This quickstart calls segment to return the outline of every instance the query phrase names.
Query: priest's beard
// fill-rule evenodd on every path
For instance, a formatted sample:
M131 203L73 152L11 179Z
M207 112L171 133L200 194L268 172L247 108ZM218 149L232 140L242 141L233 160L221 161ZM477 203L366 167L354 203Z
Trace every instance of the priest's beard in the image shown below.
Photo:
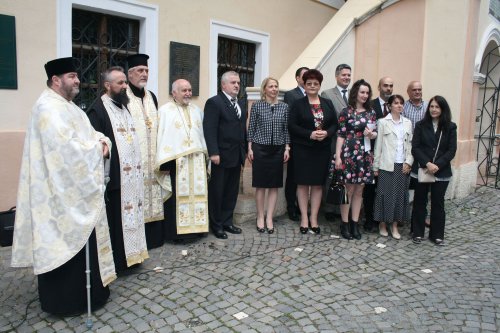
M65 95L64 97L70 101L74 99L78 94L79 93L79 89L78 85L73 84L69 84L64 81L62 81L61 88Z
M117 93L111 92L111 99L118 103L122 105L126 105L129 103L129 99L126 92L126 89L121 89L120 92Z

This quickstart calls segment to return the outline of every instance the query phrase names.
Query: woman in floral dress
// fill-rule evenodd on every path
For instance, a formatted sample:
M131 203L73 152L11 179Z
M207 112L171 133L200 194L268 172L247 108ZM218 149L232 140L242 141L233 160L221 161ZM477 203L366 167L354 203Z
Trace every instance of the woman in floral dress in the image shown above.
M370 140L375 139L377 135L376 128L376 113L371 107L370 102L372 93L370 85L362 79L355 82L349 95L348 107L341 111L339 118L338 137L336 145L335 165L335 169L340 171L341 175L341 179L345 182L348 193L349 200L348 204L341 205L341 236L347 239L361 239L361 234L358 225L361 206L363 189L365 184L373 183L374 179L372 170L373 160L373 155L370 148ZM351 215L352 219L349 223L349 209L351 209Z

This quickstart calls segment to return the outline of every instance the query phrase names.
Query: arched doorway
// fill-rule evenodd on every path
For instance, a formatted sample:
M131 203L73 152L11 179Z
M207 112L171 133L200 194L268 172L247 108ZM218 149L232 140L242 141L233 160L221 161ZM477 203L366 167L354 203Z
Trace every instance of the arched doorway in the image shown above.
M500 104L500 58L499 45L494 41L490 41L485 49L481 62L480 73L484 75L484 79L480 84L479 88L478 105L476 115L476 120L475 137L477 141L477 146L476 157L478 169L477 185L500 188L500 114L499 110Z

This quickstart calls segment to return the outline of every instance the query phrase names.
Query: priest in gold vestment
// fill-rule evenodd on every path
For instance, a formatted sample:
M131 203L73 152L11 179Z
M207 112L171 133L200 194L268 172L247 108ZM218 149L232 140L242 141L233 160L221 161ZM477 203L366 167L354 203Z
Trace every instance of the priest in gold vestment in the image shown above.
M48 78L47 87L33 107L26 133L21 166L12 254L12 267L33 267L38 279L38 291L42 310L58 316L71 316L85 312L87 308L86 283L85 244L89 242L90 258L91 305L93 310L104 305L109 297L108 284L116 278L106 217L104 198L105 183L104 162L109 156L111 141L101 133L94 130L84 112L71 101L79 92L79 82L74 61L72 57L56 59L48 62L45 67Z
M163 245L165 238L164 221L163 198L164 194L155 174L154 165L156 158L156 148L158 124L158 104L156 96L150 91L146 89L149 74L148 63L149 56L144 54L131 55L127 58L129 87L127 89L127 94L129 101L127 108L130 112L134 121L136 132L139 140L142 158L142 166L144 181L144 201L143 206L147 246L148 249L159 247Z
M106 209L110 233L116 272L119 273L134 265L141 263L149 257L146 245L143 205L144 197L142 163L141 151L139 145L139 141L132 117L125 106L128 100L126 92L127 80L122 67L115 66L107 69L102 75L106 93L97 100L87 114L94 128L108 137L112 143L112 147L110 163L110 180L106 188Z
M172 95L173 99L159 109L159 125L158 129L156 163L155 169L159 172L159 181L166 192L165 200L165 227L167 231L166 239L174 240L197 237L208 233L207 167L206 169L207 150L203 132L203 112L191 102L192 90L190 83L183 79L178 79L172 85Z

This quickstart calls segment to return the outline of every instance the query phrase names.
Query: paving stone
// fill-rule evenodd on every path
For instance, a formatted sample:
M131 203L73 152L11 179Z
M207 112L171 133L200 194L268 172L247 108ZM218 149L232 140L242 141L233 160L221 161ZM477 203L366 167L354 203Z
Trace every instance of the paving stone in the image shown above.
M500 246L500 199L500 191L481 189L467 198L447 201L446 247L438 248L428 241L416 247L408 237L408 225L401 228L403 239L399 241L381 237L375 233L364 233L361 241L348 241L329 238L331 233L338 234L338 222L328 223L320 218L322 233L318 235L299 235L296 225L283 216L275 223L276 233L270 236L256 233L253 223L242 223L242 235L229 235L228 240L220 241L211 236L189 243L181 244L166 243L163 247L150 251L150 259L140 267L146 271L158 266L164 267L163 273L147 273L147 280L135 274L120 278L111 284L111 299L103 308L94 313L94 330L101 332L284 332L500 332L498 268L499 261L496 255ZM33 332L86 332L85 316L57 319L41 311L39 302L30 303L37 291L36 279L30 269L14 269L10 267L10 248L0 248L0 331ZM238 321L233 315L240 311L250 316ZM376 307L384 307L388 312L376 313ZM182 256L181 249L188 249L189 257ZM376 247L377 242L388 246L382 249ZM429 274L422 272L425 267L433 271ZM302 252L294 251L296 247L304 248Z

